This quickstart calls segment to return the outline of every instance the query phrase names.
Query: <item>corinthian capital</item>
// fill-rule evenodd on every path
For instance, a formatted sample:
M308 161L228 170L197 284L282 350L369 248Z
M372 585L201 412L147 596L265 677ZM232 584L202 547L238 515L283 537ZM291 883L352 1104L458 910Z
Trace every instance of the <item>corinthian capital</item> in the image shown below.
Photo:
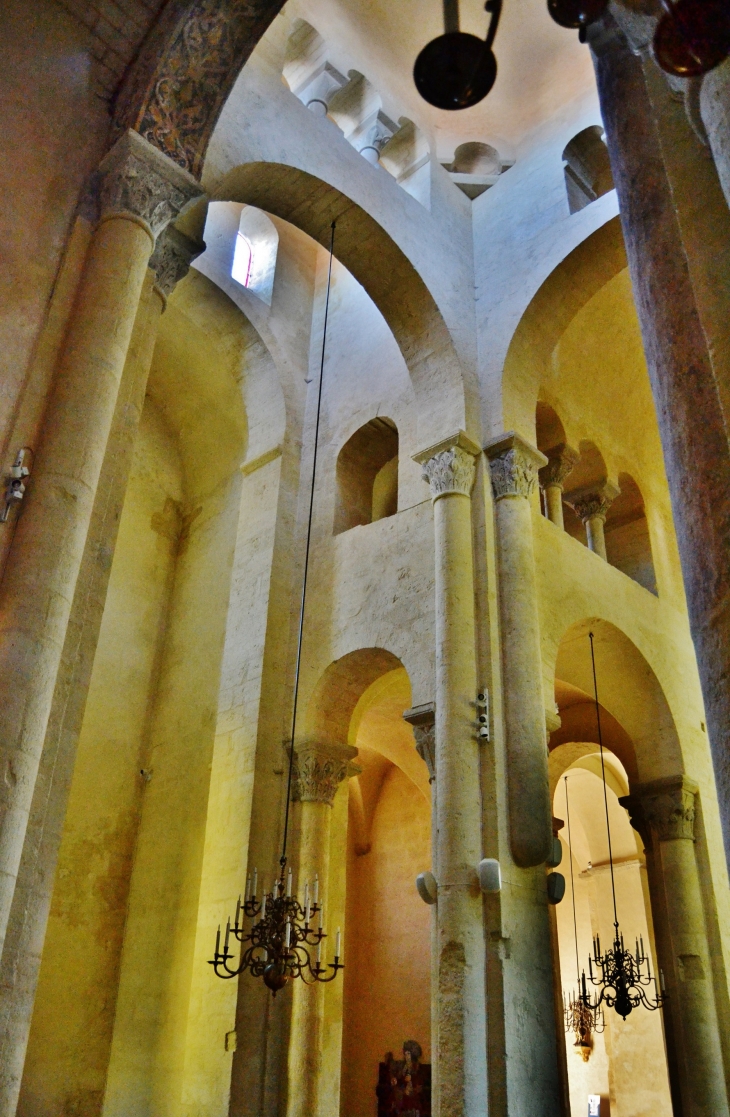
M538 479L538 470L546 465L548 460L542 453L515 432L509 432L489 442L485 447L485 452L489 460L493 493L495 501L508 497L520 496L528 498L534 490Z
M539 470L539 478L541 487L558 486L562 489L565 479L573 469L579 458L579 454L569 446L564 444L547 451L548 460L546 465Z
M699 787L696 783L684 775L676 775L632 787L631 794L618 800L629 812L632 826L640 833L646 847L651 849L655 841L659 842L684 839L694 841L695 797Z
M594 485L566 494L565 500L585 524L590 519L599 518L605 521L608 510L614 499L619 495L620 491L616 485L609 481Z
M351 763L357 753L357 749L351 746L313 740L309 740L297 745L295 750L293 775L294 787L294 799L303 802L320 802L332 806L335 794L340 783L350 775L355 774L360 770L353 767Z
M414 460L422 465L422 478L429 483L432 500L448 494L455 493L470 496L475 477L475 458L479 453L479 447L469 439L464 432L460 431L455 435L415 455Z
M149 265L155 271L156 277L155 286L166 301L176 286L187 274L192 261L204 251L205 245L192 240L169 224L158 238Z
M131 218L146 228L153 240L195 200L204 193L199 182L190 174L141 137L138 133L130 130L123 134L101 162L99 169L99 207L101 220L117 216Z

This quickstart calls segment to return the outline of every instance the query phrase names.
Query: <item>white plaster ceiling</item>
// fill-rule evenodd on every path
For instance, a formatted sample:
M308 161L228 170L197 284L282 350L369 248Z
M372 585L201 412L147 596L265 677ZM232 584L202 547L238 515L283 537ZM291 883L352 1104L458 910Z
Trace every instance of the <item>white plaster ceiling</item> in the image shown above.
M491 141L506 158L523 154L545 121L557 117L573 102L595 95L595 82L588 48L579 44L577 32L559 28L549 17L545 0L503 0L503 12L495 46L498 65L497 83L484 101L470 109L450 112L433 108L419 97L412 80L413 62L426 42L443 32L441 0L289 0L285 14L306 19L319 31L344 69L355 68L364 74L380 93L387 112L407 116L432 136L439 159L450 158L456 145L467 140ZM481 0L461 0L461 29L484 37L489 21Z

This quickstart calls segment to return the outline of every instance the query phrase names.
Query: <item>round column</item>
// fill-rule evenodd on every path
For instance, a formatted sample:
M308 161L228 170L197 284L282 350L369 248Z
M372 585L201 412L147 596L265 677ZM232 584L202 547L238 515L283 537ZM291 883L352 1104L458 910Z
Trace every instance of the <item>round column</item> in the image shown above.
M0 949L4 941L33 792L67 626L97 488L144 278L157 235L201 190L193 178L132 131L121 138L100 165L100 220L93 237L59 365L25 510L19 520L4 579L0 616L0 767L5 777L0 781Z
M604 526L608 509L620 490L609 481L600 485L570 493L565 499L581 519L585 527L588 548L605 561L607 561Z
M338 786L347 776L350 762L357 754L357 749L343 745L308 742L296 748L294 796L300 803L299 852L295 890L301 901L305 882L310 882L310 896L314 877L318 876L320 902L324 904L324 921L327 937L324 941L323 962L330 963L334 958L336 929L329 920L327 906L328 892L331 809ZM324 1006L324 986L319 983L308 985L301 980L294 980L292 992L292 1009L288 1056L288 1084L287 1117L319 1117L322 1027ZM342 980L341 973L336 980Z
M559 528L564 530L563 502L564 481L574 467L580 455L565 444L548 451L548 463L539 472L540 487L544 489L547 513L547 518Z
M542 688L542 668L532 534L532 511L529 499L535 488L539 467L547 464L545 456L512 431L490 443L484 448L489 458L494 499L502 645L504 709L508 776L508 796L511 852L517 865L526 868L544 863L550 852L552 840L552 813L549 796L545 712Z
M430 487L433 504L435 540L435 622L436 662L435 697L436 859L438 885L436 951L437 988L431 990L436 999L437 1037L431 1037L437 1063L435 1111L445 1117L483 1117L486 1104L486 1055L482 905L475 870L481 855L481 797L475 702L477 692L471 514L471 493L475 476L475 458L480 449L461 432L416 456Z
M659 967L663 973L667 999L663 1012L670 1017L673 1052L683 1112L687 1117L726 1117L730 1111L724 1075L719 1026L713 988L713 974L694 844L695 804L698 785L682 774L631 787L631 795L619 800L629 811L632 824L640 833L645 845Z

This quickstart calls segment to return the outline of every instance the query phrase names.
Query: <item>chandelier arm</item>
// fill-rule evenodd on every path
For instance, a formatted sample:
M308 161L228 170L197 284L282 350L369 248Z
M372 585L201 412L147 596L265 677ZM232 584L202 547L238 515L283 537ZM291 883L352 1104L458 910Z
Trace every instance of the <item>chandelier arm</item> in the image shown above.
M332 221L331 229L327 284L318 388L309 506L301 597L294 682L289 764L288 772L284 830L280 863L283 871L286 859L292 784L296 724L304 625L307 584L312 528L318 447L321 413L324 365L331 285L334 242L336 222Z

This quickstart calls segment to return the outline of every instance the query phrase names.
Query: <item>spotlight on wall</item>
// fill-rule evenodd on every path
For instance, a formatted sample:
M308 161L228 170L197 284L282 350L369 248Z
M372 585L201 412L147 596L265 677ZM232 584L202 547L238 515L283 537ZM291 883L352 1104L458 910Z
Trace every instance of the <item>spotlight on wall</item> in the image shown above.
M561 26L568 29L579 29L581 41L585 41L585 31L588 25L592 23L602 16L608 7L608 0L548 0L548 10L553 20Z
M481 891L488 894L495 894L501 891L502 884L501 869L499 861L492 858L487 858L480 861L477 869Z
M438 894L438 885L434 876L429 870L418 875L416 879L416 887L420 897L427 905L432 905L437 902Z
M497 74L497 63L492 48L500 17L502 0L487 0L485 7L491 18L486 40L459 30L459 17L458 0L444 0L444 34L428 43L419 54L414 65L414 82L421 96L434 107L447 110L465 109L478 103L492 90Z

